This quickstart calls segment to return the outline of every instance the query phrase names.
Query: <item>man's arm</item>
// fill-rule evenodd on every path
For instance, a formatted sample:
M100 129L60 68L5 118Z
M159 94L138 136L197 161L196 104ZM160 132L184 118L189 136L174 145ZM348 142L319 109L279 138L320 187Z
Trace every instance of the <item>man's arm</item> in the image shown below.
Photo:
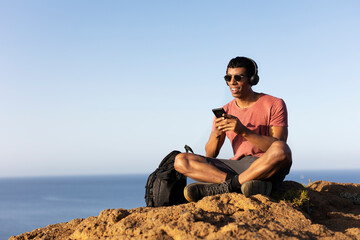
M219 131L215 128L211 133L208 141L205 147L206 155L206 157L216 158L218 155L223 144L225 140L225 133Z
M261 151L266 152L273 142L280 140L286 142L288 134L288 128L286 127L270 127L270 136L267 136L259 135L250 130L246 128L241 135L254 145L261 150Z
M287 127L270 127L270 136L259 135L247 128L240 122L238 118L230 115L226 115L226 118L220 120L216 122L216 127L220 132L233 131L238 134L239 134L245 138L254 145L262 151L266 152L273 142L279 140L287 142L288 131Z

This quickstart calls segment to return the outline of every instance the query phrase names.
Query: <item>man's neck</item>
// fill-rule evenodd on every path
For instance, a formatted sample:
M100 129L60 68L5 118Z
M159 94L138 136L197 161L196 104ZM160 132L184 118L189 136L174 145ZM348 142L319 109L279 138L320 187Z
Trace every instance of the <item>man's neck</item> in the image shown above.
M254 104L260 97L260 94L255 92L251 91L248 95L241 98L235 98L236 103L238 107L243 108L247 108Z

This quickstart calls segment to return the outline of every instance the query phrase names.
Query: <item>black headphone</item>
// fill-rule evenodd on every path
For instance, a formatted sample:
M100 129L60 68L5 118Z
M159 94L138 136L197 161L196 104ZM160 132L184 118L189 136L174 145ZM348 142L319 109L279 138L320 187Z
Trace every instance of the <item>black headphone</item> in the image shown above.
M259 81L258 71L258 67L255 61L250 58L246 57L245 58L249 60L253 63L255 70L254 74L249 78L249 83L251 86L256 85Z

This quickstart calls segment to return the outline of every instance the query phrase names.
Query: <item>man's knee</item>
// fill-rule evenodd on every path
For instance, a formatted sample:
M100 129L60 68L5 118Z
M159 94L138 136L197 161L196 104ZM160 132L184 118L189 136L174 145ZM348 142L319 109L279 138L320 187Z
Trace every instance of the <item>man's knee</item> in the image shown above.
M187 170L189 166L188 153L180 153L175 157L174 166L175 170L181 173L185 172Z
M269 160L271 163L271 164L283 167L287 167L291 166L292 162L291 151L289 147L285 142L281 141L276 141L270 146L269 150L270 156Z

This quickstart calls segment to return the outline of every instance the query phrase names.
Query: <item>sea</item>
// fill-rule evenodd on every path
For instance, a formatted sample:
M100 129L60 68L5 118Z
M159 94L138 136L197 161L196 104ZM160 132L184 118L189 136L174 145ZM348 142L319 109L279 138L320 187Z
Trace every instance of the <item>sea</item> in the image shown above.
M145 192L145 185L147 180L148 174L136 174L124 175L84 176L28 177L24 177L0 178L0 240L7 239L13 236L52 224L66 222L76 218L86 218L90 216L97 216L103 210L120 208L129 209L145 206L144 196ZM318 180L323 180L342 183L360 183L360 169L356 170L324 170L320 171L316 170L292 170L285 180L289 180L296 181L305 185Z

